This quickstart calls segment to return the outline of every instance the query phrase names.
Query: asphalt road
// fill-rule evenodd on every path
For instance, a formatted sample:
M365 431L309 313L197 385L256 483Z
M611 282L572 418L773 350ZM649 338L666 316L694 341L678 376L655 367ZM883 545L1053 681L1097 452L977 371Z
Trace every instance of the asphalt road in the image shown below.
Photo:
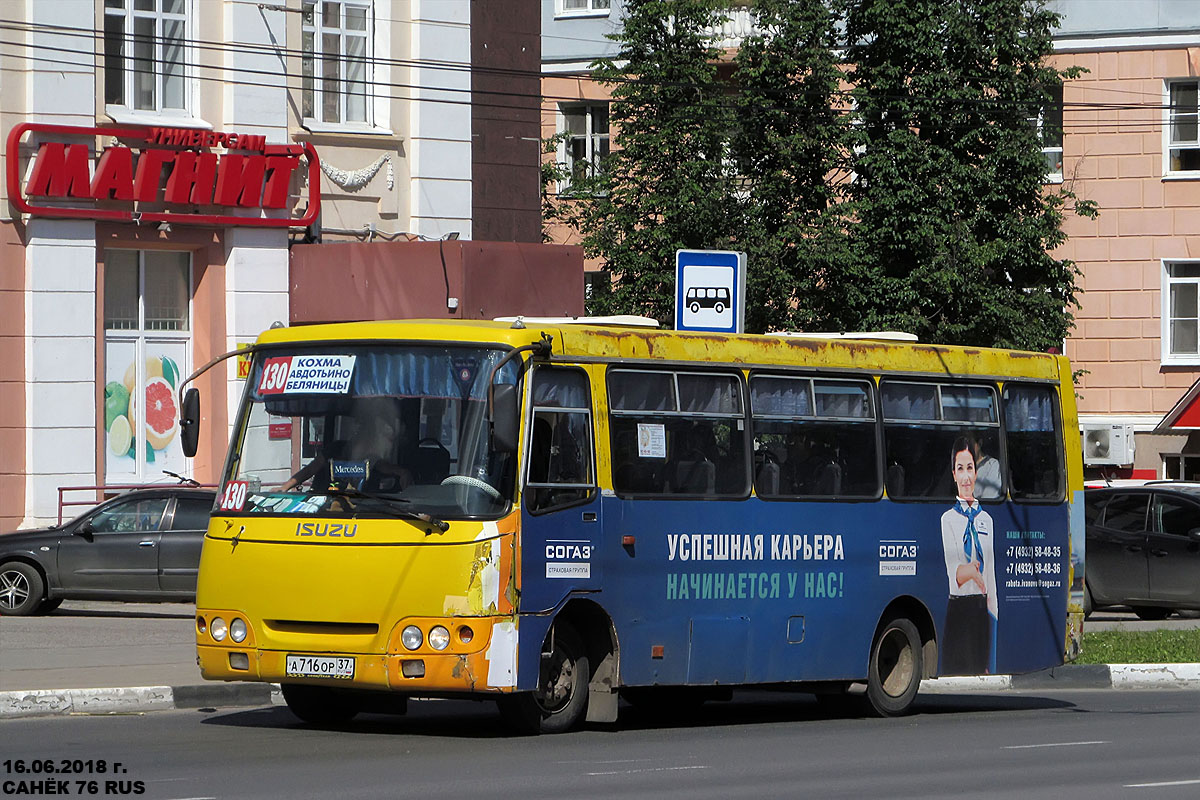
M182 686L202 683L195 661L193 604L132 604L97 602L66 602L51 615L40 617L0 617L0 690L69 689L145 686ZM1086 622L1085 630L1121 629L1200 628L1200 614L1185 618L1176 615L1162 622L1141 622L1130 611L1101 611Z
M730 702L709 704L694 718L649 717L632 710L614 727L532 739L507 736L491 704L439 701L412 703L407 717L364 716L340 729L302 727L284 708L156 712L151 714L0 721L4 750L0 781L46 779L45 775L18 774L14 765L52 758L54 767L80 767L86 774L54 775L76 795L74 780L96 780L97 796L112 797L141 788L143 798L287 798L570 797L577 798L865 798L1031 798L1070 797L1170 800L1196 797L1200 789L1200 762L1195 755L1195 731L1200 728L1200 704L1195 691L1060 691L1053 693L921 697L914 716L897 719L831 716L808 696L747 693ZM0 796L19 796L17 784L0 784Z

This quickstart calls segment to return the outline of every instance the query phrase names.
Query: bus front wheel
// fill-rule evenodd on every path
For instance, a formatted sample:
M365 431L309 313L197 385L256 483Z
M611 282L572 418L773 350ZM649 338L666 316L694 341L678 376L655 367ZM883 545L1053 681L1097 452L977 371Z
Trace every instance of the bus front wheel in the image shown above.
M885 624L872 645L867 685L867 697L874 712L880 716L899 716L908 712L918 692L923 671L921 639L915 625L906 618L895 618Z
M505 696L498 700L499 711L506 722L519 732L529 734L566 732L582 721L586 708L590 675L589 661L582 640L570 625L560 622L552 629L550 650L542 652L538 686L535 691Z
M347 722L357 714L358 709L351 700L335 690L328 687L294 684L281 684L281 691L290 711L301 720L309 724L327 725Z

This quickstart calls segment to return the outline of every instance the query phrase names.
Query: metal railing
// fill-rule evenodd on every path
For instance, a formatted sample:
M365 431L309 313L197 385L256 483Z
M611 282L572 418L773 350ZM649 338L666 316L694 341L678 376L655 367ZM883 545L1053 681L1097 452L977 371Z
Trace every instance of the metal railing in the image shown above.
M203 484L188 482L167 483L117 484L73 486L58 486L58 525L62 524L64 520L64 508L69 507L85 506L90 507L116 496L126 491L134 489L161 489L184 485L194 488L217 488L217 484ZM93 497L82 499L73 499L69 500L64 496L69 492L91 492Z

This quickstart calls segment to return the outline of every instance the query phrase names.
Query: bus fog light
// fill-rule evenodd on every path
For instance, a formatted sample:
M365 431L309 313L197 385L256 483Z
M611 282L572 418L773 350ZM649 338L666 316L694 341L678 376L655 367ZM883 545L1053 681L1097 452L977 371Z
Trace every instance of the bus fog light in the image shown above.
M246 639L248 631L246 622L240 618L235 618L230 625L229 634L233 642L240 643Z
M458 634L460 641L464 644L470 643L473 638L473 632L471 628L465 625L458 628Z
M429 643L432 648L439 651L443 650L448 646L450 639L449 631L444 626L436 626L429 631Z
M231 669L238 670L248 670L249 666L248 654L244 652L231 652L229 655L229 665Z
M402 675L407 678L420 678L425 676L425 665L423 660L406 660L401 663L402 669Z
M227 624L221 617L215 617L212 621L210 629L211 636L214 640L220 642L225 640L228 631Z
M401 639L402 644L409 650L416 650L421 646L423 638L422 633L416 626L410 625L402 630Z

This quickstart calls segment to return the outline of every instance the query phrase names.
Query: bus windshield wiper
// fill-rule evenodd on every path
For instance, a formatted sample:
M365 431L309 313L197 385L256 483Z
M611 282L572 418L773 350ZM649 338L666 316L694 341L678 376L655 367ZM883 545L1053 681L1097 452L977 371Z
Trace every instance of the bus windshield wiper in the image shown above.
M351 500L358 499L368 499L377 501L383 504L397 516L404 519L425 523L440 533L445 533L449 528L449 524L441 519L430 514L415 511L402 507L410 503L407 499L353 489L335 488L331 487L323 493ZM426 534L433 533L428 528Z

